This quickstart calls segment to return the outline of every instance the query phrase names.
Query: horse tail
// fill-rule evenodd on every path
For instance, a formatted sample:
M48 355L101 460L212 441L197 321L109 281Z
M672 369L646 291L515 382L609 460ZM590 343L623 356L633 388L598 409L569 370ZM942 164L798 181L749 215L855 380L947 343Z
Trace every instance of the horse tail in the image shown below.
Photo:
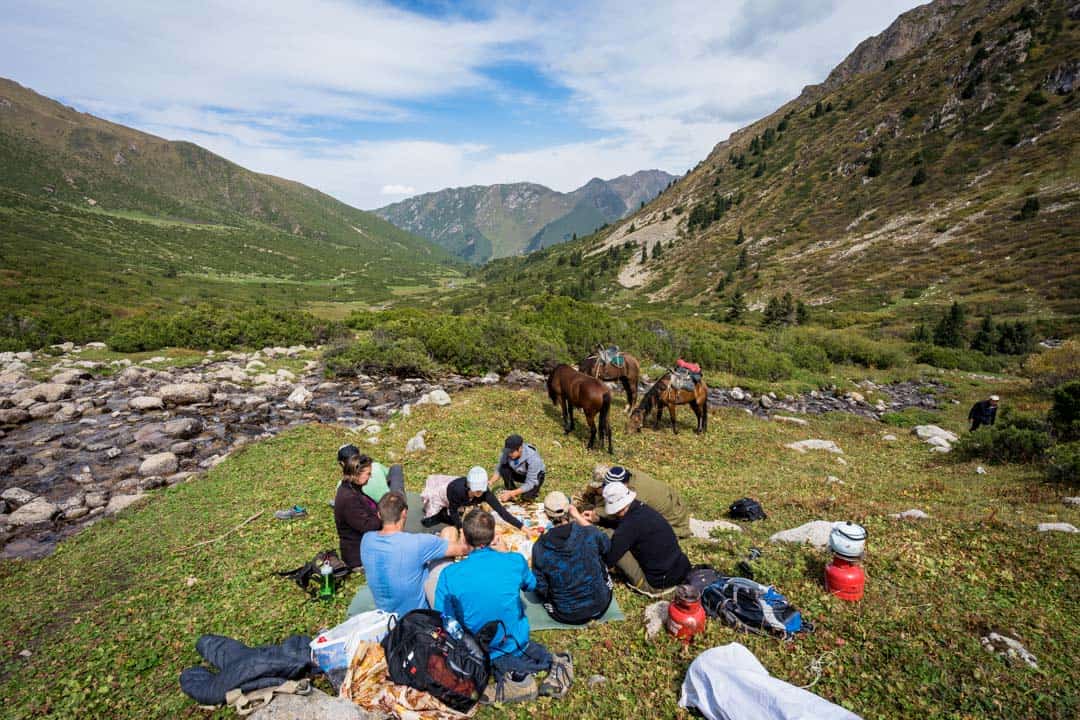
M611 430L609 420L609 414L611 402L611 395L610 391L606 391L604 395L600 411L599 423L601 432L601 445L603 441L603 433L606 432L610 443L611 437Z

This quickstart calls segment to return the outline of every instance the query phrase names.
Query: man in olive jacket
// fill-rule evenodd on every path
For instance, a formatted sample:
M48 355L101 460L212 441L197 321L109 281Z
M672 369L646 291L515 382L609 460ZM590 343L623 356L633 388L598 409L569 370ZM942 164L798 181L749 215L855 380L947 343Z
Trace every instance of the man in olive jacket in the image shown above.
M678 539L690 538L689 513L679 493L669 485L639 470L632 470L622 467L597 464L593 472L593 479L582 495L584 501L595 506L594 515L596 523L610 528L616 524L606 515L602 498L602 490L605 485L612 482L622 482L635 492L637 499L657 511L672 527Z

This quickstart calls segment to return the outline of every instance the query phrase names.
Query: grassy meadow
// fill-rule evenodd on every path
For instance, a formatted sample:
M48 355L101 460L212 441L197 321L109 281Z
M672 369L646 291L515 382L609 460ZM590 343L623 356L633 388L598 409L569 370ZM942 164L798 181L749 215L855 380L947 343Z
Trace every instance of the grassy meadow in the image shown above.
M770 518L712 542L689 541L685 548L691 559L729 573L751 547L764 547L757 578L778 586L817 628L793 643L739 634L714 621L689 649L663 636L650 645L643 635L644 598L617 589L627 621L534 636L554 649L573 652L578 680L567 698L478 711L477 718L689 717L677 704L681 678L695 654L715 645L741 641L779 678L805 686L867 718L1073 718L1080 708L1074 632L1080 613L1074 589L1080 574L1078 535L1035 533L1038 521L1080 522L1080 512L1059 502L1068 489L1046 485L1035 467L988 465L988 475L976 475L974 464L935 454L905 430L842 414L809 418L808 428L765 421L733 409L713 412L707 437L692 434L691 413L682 410L678 436L667 430L627 435L621 414L614 414L615 461L647 471L679 488L698 519L720 519L730 501L747 494L761 500ZM384 460L404 461L408 488L419 491L428 472L464 473L472 464L491 464L507 431L517 431L537 445L549 466L547 488L578 491L603 453L585 451L583 431L564 437L554 409L541 391L483 388L457 394L449 407L422 406L386 425L375 447L343 427L313 424L245 448L200 479L152 494L148 503L93 526L41 562L0 564L0 695L7 717L206 717L178 688L179 671L199 661L193 643L203 633L223 633L253 644L278 641L292 633L311 633L340 621L359 581L352 579L334 602L312 604L293 584L270 573L299 565L320 549L338 545L328 501L337 479L334 452L350 439ZM869 529L866 598L852 605L826 595L821 580L827 553L807 547L768 544L769 534L816 519L859 521ZM1018 638L1039 659L1038 671L986 654L978 641L990 628ZM965 374L947 373L957 405L946 405L942 425L960 432L968 404L989 387ZM812 437L835 440L845 454L796 453L783 444ZM1042 403L1019 383L998 383L994 388L1031 410ZM289 524L273 520L272 512L296 503L309 507L309 517ZM428 451L404 457L405 441L424 428ZM918 507L932 516L920 523L891 520L888 514ZM222 535L259 511L264 514L224 540L190 549L196 543ZM608 681L589 690L586 679L601 674ZM233 710L220 710L210 717L233 717Z

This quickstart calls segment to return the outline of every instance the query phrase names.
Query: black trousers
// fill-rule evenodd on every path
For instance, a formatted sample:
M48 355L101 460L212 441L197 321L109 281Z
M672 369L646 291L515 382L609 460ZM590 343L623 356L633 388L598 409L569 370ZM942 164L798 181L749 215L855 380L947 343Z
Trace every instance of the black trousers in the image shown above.
M507 464L503 464L498 467L498 472L503 481L506 490L514 490L525 481L525 476L514 472L512 468ZM536 487L532 490L519 496L521 499L530 501L536 499L543 484L545 479L545 472L541 471L538 476L538 482Z

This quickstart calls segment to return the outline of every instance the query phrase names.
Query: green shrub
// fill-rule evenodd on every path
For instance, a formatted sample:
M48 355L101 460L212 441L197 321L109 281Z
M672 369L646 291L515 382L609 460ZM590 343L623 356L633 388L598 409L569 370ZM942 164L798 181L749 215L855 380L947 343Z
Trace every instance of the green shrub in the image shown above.
M1028 360L1025 367L1025 373L1035 387L1043 390L1055 387L1067 382L1080 379L1080 342L1073 340L1067 340L1060 347L1038 353Z
M1053 403L1048 416L1048 421L1056 437L1061 441L1071 441L1080 440L1080 381L1072 381L1056 388L1053 392Z
M438 367L427 354L421 342L414 338L390 339L376 332L372 337L364 339L349 345L341 345L328 349L324 354L325 367L333 374L339 376L347 376L359 373L388 374L429 377L437 373Z
M1080 482L1080 441L1056 444L1047 454L1047 476L1051 481L1067 483L1074 485Z
M941 420L940 414L936 412L920 408L911 407L897 412L884 413L881 417L881 421L886 424L895 427L908 428L928 424L940 424Z
M881 369L901 366L908 363L908 358L900 343L874 340L852 331L811 328L798 328L790 331L799 343L819 346L823 350L831 362L842 364L852 364Z
M926 364L945 369L956 369L968 371L980 371L997 372L1003 369L1008 363L1007 359L996 356L988 356L976 351L957 348L949 348L932 345L917 345L915 349L915 362Z
M345 329L340 324L316 318L308 313L279 311L259 308L236 312L201 305L195 308L164 316L145 315L117 322L107 344L116 352L138 352L170 347L219 350L242 347L259 348L269 345L320 344L345 335Z
M49 310L32 313L16 311L0 315L0 351L18 351L38 349L53 344L69 341L79 344L106 337L112 320L108 312L99 307L75 301L62 301Z
M966 458L981 458L995 463L1012 462L1033 462L1041 460L1052 444L1052 440L1047 430L1047 423L1038 416L1016 412L1007 407L1002 410L995 426L982 428L961 438L954 447L960 456Z

